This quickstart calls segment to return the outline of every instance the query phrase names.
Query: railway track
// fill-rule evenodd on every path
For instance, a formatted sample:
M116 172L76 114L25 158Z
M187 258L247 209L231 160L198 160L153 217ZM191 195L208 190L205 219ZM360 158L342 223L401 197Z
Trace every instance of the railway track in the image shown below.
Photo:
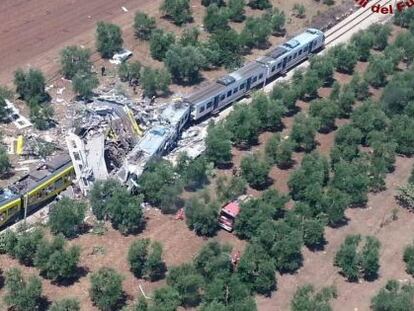
M352 17L347 21L346 19L341 22L325 32L326 38L325 45L328 45L339 38L359 24L374 14L379 14L371 11L371 7L377 4L386 5L391 4L392 0L377 0L371 3L365 8L361 8L355 12L361 11L355 16L350 16L347 18ZM342 23L346 21L345 25Z

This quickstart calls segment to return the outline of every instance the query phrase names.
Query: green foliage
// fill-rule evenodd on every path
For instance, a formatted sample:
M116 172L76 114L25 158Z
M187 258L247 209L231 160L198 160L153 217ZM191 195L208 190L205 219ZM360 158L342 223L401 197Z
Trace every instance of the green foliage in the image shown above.
M285 83L282 82L275 85L272 90L270 97L276 100L280 100L287 111L286 113L288 114L292 114L296 109L296 102L300 97L300 92L298 87L297 86Z
M414 13L410 10L404 9L406 10L399 11L395 13L394 22L394 24L402 27L406 27L407 28L412 20L414 19Z
M414 184L410 183L407 184L407 185L399 187L398 190L396 197L400 204L404 207L410 210L414 210Z
M14 84L16 88L16 92L21 96L21 98L28 102L35 101L39 103L43 102L48 99L49 95L45 92L45 78L43 74L40 70L31 68L27 71L23 71L22 69L17 69L14 74Z
M225 244L221 244L213 240L204 245L201 249L197 255L193 260L195 269L205 278L207 282L211 282L219 278L223 279L227 278L232 270L232 266L230 260L230 253L232 249L231 246Z
M299 18L304 18L306 16L305 13L306 10L304 5L303 4L295 3L293 7L294 14Z
M51 306L49 310L50 311L80 311L80 304L78 300L77 299L67 298L59 301L55 301Z
M208 160L214 162L215 165L218 166L224 165L230 162L232 158L230 134L223 125L223 123L215 124L210 124L207 131L206 146L206 156Z
M334 175L332 179L332 186L344 192L349 195L350 204L359 205L364 205L367 201L367 195L369 180L366 174L367 170L366 166L361 163L357 162L347 163L349 162L341 161L333 167Z
M90 194L90 202L92 209L92 211L98 220L105 220L109 219L114 227L120 230L123 234L127 234L137 232L142 228L144 221L143 212L141 207L142 197L137 197L133 196L115 180L110 179L106 181L99 181L95 182Z
M139 80L141 76L141 72L142 66L140 62L138 61L134 61L132 62L123 62L119 65L118 70L118 74L121 80L121 81L126 82L126 81L130 82L133 80Z
M38 229L31 232L26 231L22 233L17 236L17 242L12 252L15 258L19 260L19 262L25 265L29 266L33 265L33 260L34 260L37 247L43 238L43 232Z
M193 189L201 188L208 181L207 172L207 162L205 157L201 156L194 159L191 159L185 152L179 155L176 167L175 169L177 173L181 175L181 178L184 183L185 187L189 189Z
M208 6L206 10L206 14L203 19L203 24L206 30L211 33L214 33L220 30L225 30L229 28L228 23L228 13L226 9L222 8L221 8L216 4L214 3L209 6Z
M285 28L286 18L285 13L277 8L273 8L275 9L270 10L268 14L269 14L268 18L269 18L273 34L280 36L285 34L286 30Z
M16 246L18 242L18 237L16 233L14 231L10 230L6 230L5 232L1 234L2 240L1 254L2 253L6 253L10 255L12 257L16 257L15 250Z
M291 302L291 311L331 311L333 310L329 304L330 300L337 297L337 292L335 287L327 287L323 288L317 293L314 288L311 284L307 284L298 288Z
M404 261L406 266L406 270L408 274L414 275L414 245L412 244L410 245L409 245L404 249L403 258Z
M195 198L191 200L186 202L185 209L186 222L189 228L195 231L197 234L205 236L210 236L214 235L218 228L218 221L219 207L216 202L208 203L199 200Z
M245 18L245 8L246 4L245 0L229 0L228 3L228 16L232 22L242 22Z
M357 53L354 48L345 46L346 45L337 45L337 46L331 49L330 52L334 61L334 64L337 71L345 73L352 74L355 66L356 66L357 62L357 57L358 57Z
M280 100L274 100L262 92L258 92L253 95L252 103L250 104L257 113L258 118L260 123L260 130L274 130L281 129L283 125L282 118L286 111L285 107L281 104Z
M208 50L210 51L209 55L210 61L212 65L219 66L224 65L227 69L231 69L236 68L242 65L242 60L241 56L242 48L242 41L240 36L234 29L224 30L220 29L211 35L209 40L207 44ZM216 51L216 53L212 54L213 51Z
M196 306L200 302L201 294L200 289L203 283L203 279L197 272L192 264L184 264L177 267L172 267L169 271L167 279L167 284L176 290L179 295L180 299L180 304L187 307Z
M122 289L122 282L123 278L121 275L111 268L103 267L98 270L92 274L90 279L91 285L89 292L90 297L93 302L99 309L103 311L107 311L114 310L118 304L121 298L123 290Z
M55 234L61 233L67 238L74 237L78 234L80 225L82 224L85 217L86 205L83 203L72 200L68 198L63 198L54 205L49 214L49 224L51 231Z
M190 6L190 0L164 0L159 10L166 16L172 20L176 25L181 26L186 23L192 21L192 14Z
M248 6L249 6L253 9L257 9L261 10L268 9L272 7L272 4L268 1L270 0L249 0L248 2Z
M8 154L7 150L2 146L0 146L0 175L4 175L8 173L12 167Z
M397 144L396 152L409 156L414 154L414 138L411 134L414 130L414 119L406 115L402 115L394 118L391 120L390 131L390 136Z
M144 95L149 97L155 96L160 92L164 94L168 93L169 86L171 82L171 76L167 70L163 69L153 69L149 67L144 67L144 68L141 74L141 85L144 91Z
M321 248L325 243L324 232L325 222L319 219L305 219L303 222L303 240L305 245L311 249L316 249Z
M357 54L358 59L361 61L367 61L371 54L370 51L371 49L374 45L374 35L372 32L366 31L361 31L351 37L351 42L355 48L355 50Z
M394 45L402 50L403 54L403 61L408 64L412 63L414 59L414 37L411 33L405 32L398 34Z
M245 193L247 187L247 183L243 178L239 177L233 177L229 179L225 176L219 176L216 181L216 185L215 189L218 198L220 202L224 203L235 200L241 195Z
M366 144L368 136L374 131L379 131L384 132L387 128L390 122L386 115L380 107L379 105L371 101L365 101L362 105L356 108L351 117L353 125L357 127L362 133L363 137L362 139L362 143Z
M200 79L199 74L200 70L206 65L206 60L205 56L201 53L200 49L193 46L172 45L169 49L165 55L165 64L174 79L179 82L183 82L194 83Z
M268 140L265 146L265 153L267 160L270 164L277 164L281 168L289 168L292 164L292 159L293 145L290 140L286 139L282 140L281 139L279 134L275 134Z
M370 60L368 67L365 73L365 80L371 85L376 88L385 86L387 82L387 76L393 72L394 67L392 62L388 59L383 56L372 56Z
M391 280L387 282L386 286L379 291L377 295L372 298L371 303L371 307L373 311L392 311L396 310L407 311L414 309L414 286L410 283L402 285L396 280Z
M360 268L363 272L363 277L367 280L375 280L378 276L378 271L380 266L379 263L379 255L380 243L377 238L370 236L366 236L366 240L361 252L361 257Z
M34 276L30 276L27 280L23 278L21 270L17 268L11 268L6 274L5 282L6 294L4 298L6 305L12 308L17 311L30 311L37 310L40 306L40 300L42 293L42 286L41 282L39 278Z
M237 268L237 273L242 281L252 287L252 290L263 295L270 295L272 291L276 289L277 280L276 279L276 267L274 262L272 259L260 245L251 242L247 247L242 257L241 258Z
M135 240L130 246L128 252L128 260L131 270L136 277L148 279L154 281L161 279L163 277L165 270L165 264L162 259L162 246L159 242L155 242L151 243L149 239L141 239L139 240Z
M241 145L243 144L250 145L256 142L258 138L260 127L260 122L258 114L256 109L255 109L250 105L242 104L235 107L235 108L226 119L226 128L232 135L231 137L233 142L237 145Z
M315 55L310 58L310 68L315 72L317 77L321 81L325 84L329 85L333 80L334 66L334 62L331 57L327 56L319 56Z
M153 305L150 307L150 311L176 311L177 308L180 304L180 296L176 289L173 288L169 286L165 287L163 287L158 289L154 291L153 301Z
M338 115L338 108L332 100L326 99L322 99L320 100L312 101L309 112L312 117L317 121L318 127L318 131L325 133L329 132L335 128L335 120Z
M252 156L247 156L242 159L240 167L241 167L242 175L246 180L251 187L258 189L263 189L267 184L269 179L268 175L270 171L270 167L268 163L264 160L260 159L260 157L256 155L250 155Z
M201 0L201 4L206 7L210 6L210 5L214 4L220 7L225 5L225 1L223 0Z
M74 76L72 80L72 87L74 92L81 98L86 99L90 99L93 95L93 90L99 85L99 81L96 75L96 74L88 72L78 71Z
M85 72L90 73L92 65L90 60L91 52L89 49L82 48L78 46L72 45L74 46L68 46L60 52L60 59L61 71L66 79L71 79L79 72Z
M36 256L34 260L35 265L46 278L56 281L68 280L76 277L78 265L80 257L80 248L77 246L73 246L65 250L65 239L61 236L57 236L51 241L43 240L37 248Z
M335 188L329 187L324 194L321 201L322 209L323 213L327 216L328 223L332 226L336 226L340 224L344 221L345 217L345 211L349 203L349 199L348 195L341 191Z
M362 142L363 135L359 129L353 126L353 124L348 124L339 128L335 136L335 144L331 151L331 162L334 164L340 161L340 160L344 160L349 162L358 157L359 153L359 149L358 145Z
M379 256L380 242L374 237L370 236L366 236L364 245L358 253L358 246L361 240L361 235L348 235L345 240L341 245L335 257L335 265L341 269L341 273L350 281L357 281L359 277L363 276L367 280L372 280L377 279L379 267Z
M96 32L96 48L103 58L110 58L117 52L122 48L123 42L122 36L122 32L120 27L114 24L103 22L98 22Z
M175 36L174 34L170 32L166 32L160 29L155 29L157 30L152 31L150 38L150 50L151 56L155 59L160 61L164 59L166 54L172 44L173 45L175 42Z
M359 266L358 268L359 261L359 257L357 252L357 248L361 238L359 235L348 235L345 240L341 245L335 256L335 262L334 260L335 265L341 269L341 273L350 281L357 281L359 276Z
M355 93L356 99L360 100L364 100L368 98L369 96L369 86L368 82L364 79L362 79L358 73L359 72L355 72L349 85L353 92Z
M184 29L180 39L179 42L180 45L184 47L187 46L193 46L195 47L199 45L199 37L200 33L199 29L195 27L190 27L192 28L186 28Z
M288 186L293 199L296 200L302 200L306 201L307 196L310 188L317 186L321 188L327 184L329 177L329 166L326 158L322 156L315 152L304 155L300 168L296 170L291 174L288 182Z
M384 50L388 45L388 37L389 37L391 33L391 29L390 25L387 24L383 25L378 23L370 26L367 31L373 34L373 48L380 51Z
M279 194L276 190L272 189L264 192L262 196L258 199L252 199L242 204L241 203L240 212L235 223L235 232L240 238L247 239L251 239L258 235L259 228L266 220L273 219L275 220L281 218L285 212L285 205L289 200L287 196Z
M262 15L264 16L258 17L248 17L246 21L245 25L240 35L242 41L244 45L250 48L258 48L265 47L268 42L268 39L272 32L272 26L266 14Z
M143 40L149 40L150 37L152 32L156 27L156 22L154 17L149 17L146 13L142 12L136 12L134 20L134 28L136 37L139 38Z
M145 201L157 206L160 206L162 211L167 212L175 212L176 208L171 200L175 200L182 190L182 185L170 162L161 160L161 161L150 163L139 180L140 190L144 195Z
M294 123L292 129L290 137L291 140L294 144L294 148L297 150L302 150L306 152L309 152L314 149L316 144L315 139L316 132L315 127L315 121L312 117L307 116L303 113L299 113L294 119Z
M304 99L313 99L318 97L318 91L319 87L321 87L323 83L322 82L319 78L319 73L315 70L308 70L305 74L303 80L301 84L297 84L299 88L300 86L301 97Z

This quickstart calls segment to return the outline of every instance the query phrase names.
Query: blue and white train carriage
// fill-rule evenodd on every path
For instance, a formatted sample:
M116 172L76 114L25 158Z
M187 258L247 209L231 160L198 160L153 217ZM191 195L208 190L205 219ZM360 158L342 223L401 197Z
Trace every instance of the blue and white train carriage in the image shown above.
M223 108L242 97L257 86L266 84L266 81L284 73L289 69L309 57L309 55L324 47L325 36L320 30L309 28L303 33L297 36L285 43L275 48L265 55L252 62L248 63L239 69L196 91L183 98L184 102L188 103L192 108L191 116L192 120L196 121L212 113L216 113Z

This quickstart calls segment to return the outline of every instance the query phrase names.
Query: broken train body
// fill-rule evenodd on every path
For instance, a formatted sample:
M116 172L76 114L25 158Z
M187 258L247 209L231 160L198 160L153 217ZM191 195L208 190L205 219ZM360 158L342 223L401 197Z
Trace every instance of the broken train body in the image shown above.
M246 64L239 69L215 81L201 87L183 98L178 102L172 103L163 110L157 120L152 123L142 136L132 132L130 133L137 141L133 148L123 157L117 168L109 173L102 160L105 153L102 136L94 142L95 148L85 148L75 136L69 137L68 142L69 151L74 163L77 180L86 195L95 179L105 179L110 176L117 178L130 189L138 186L138 180L144 171L148 162L158 157L163 156L175 147L185 126L192 123L204 120L238 100L256 88L262 87L269 81L285 73L290 69L305 60L311 55L324 47L325 35L319 30L310 28L287 42L274 48L264 56ZM132 129L137 128L133 120L126 120L132 124ZM76 151L84 149L83 153ZM73 151L73 145L77 150Z

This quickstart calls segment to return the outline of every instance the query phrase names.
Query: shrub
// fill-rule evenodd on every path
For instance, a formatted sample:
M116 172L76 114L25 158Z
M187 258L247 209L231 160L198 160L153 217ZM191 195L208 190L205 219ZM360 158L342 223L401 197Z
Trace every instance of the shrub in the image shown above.
M103 267L91 275L91 286L89 292L90 297L93 302L100 310L105 311L110 311L115 309L119 302L122 296L122 276L115 271L111 268Z

